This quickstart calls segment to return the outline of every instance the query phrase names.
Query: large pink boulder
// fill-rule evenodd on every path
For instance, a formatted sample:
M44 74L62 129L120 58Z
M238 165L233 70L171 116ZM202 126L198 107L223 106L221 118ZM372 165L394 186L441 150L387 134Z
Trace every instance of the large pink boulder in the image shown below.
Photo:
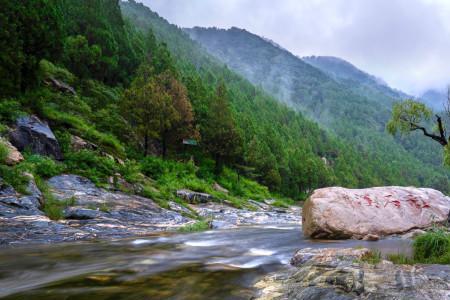
M406 232L412 229L429 227L433 224L447 221L450 209L450 199L437 190L425 188L401 187L377 187L365 189L349 189L338 187L317 189L306 202L303 208L303 231L306 236L313 238L329 238L334 239L357 238L373 239L374 237Z

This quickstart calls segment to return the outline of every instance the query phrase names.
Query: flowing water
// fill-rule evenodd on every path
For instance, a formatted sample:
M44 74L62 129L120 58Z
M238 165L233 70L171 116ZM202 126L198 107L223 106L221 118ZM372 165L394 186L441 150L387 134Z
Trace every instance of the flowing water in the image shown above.
M389 239L376 242L349 241L313 241L303 238L299 225L266 225L186 234L166 233L143 238L102 242L86 242L69 244L36 246L0 249L0 299L72 300L173 299L249 299L257 292L251 287L261 276L281 268L288 268L290 258L296 249L308 247L352 247L361 246L378 249L385 253L407 252L410 247L409 242L401 239Z

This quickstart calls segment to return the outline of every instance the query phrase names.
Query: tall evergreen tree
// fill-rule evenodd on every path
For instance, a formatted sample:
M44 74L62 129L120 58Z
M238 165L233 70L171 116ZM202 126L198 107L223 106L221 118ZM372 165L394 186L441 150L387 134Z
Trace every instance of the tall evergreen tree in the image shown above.
M202 130L203 142L206 146L207 150L212 154L215 160L215 171L218 175L222 170L224 163L232 163L239 156L242 144L242 140L233 118L228 99L226 88L224 83L220 83L217 87L215 95L211 102L208 113L206 125Z

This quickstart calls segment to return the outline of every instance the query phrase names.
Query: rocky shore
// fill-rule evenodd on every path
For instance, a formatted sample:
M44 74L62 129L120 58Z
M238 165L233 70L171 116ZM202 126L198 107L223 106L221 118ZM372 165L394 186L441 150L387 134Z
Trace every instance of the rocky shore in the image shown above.
M267 276L254 286L261 291L258 300L285 300L289 299L304 300L317 300L321 299L336 300L365 299L396 299L413 300L434 299L438 300L449 299L450 295L450 266L444 265L395 265L391 262L383 260L376 264L371 264L363 261L363 257L369 253L369 249L337 249L333 248L317 249L306 248L296 252L291 261L292 268Z
M0 193L0 245L10 245L40 243L51 243L92 239L96 238L107 239L149 235L159 231L170 230L176 230L181 227L196 222L195 215L202 217L209 220L212 228L217 229L232 228L241 225L282 223L300 223L300 208L283 209L274 207L269 204L252 201L253 205L252 209L238 209L224 203L208 202L207 203L183 205L175 202L169 202L169 209L162 208L150 199L135 195L99 188L87 179L76 175L62 175L51 178L48 183L54 196L61 201L72 202L64 211L64 219L59 221L50 220L40 209L42 205L42 194L31 179L28 188L28 195L24 196L19 194L11 186L2 186Z

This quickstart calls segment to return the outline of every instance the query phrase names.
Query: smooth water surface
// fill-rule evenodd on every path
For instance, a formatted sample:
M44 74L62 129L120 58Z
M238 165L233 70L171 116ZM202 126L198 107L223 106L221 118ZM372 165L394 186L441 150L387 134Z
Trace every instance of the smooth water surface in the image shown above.
M76 300L171 299L248 299L255 295L253 284L262 276L281 267L289 268L289 260L296 249L308 247L352 247L361 246L378 249L385 253L409 252L410 242L399 239L390 239L373 242L353 241L312 241L304 238L298 225L261 226L183 234L165 233L144 238L103 242L86 242L69 244L36 246L0 249L0 299Z

